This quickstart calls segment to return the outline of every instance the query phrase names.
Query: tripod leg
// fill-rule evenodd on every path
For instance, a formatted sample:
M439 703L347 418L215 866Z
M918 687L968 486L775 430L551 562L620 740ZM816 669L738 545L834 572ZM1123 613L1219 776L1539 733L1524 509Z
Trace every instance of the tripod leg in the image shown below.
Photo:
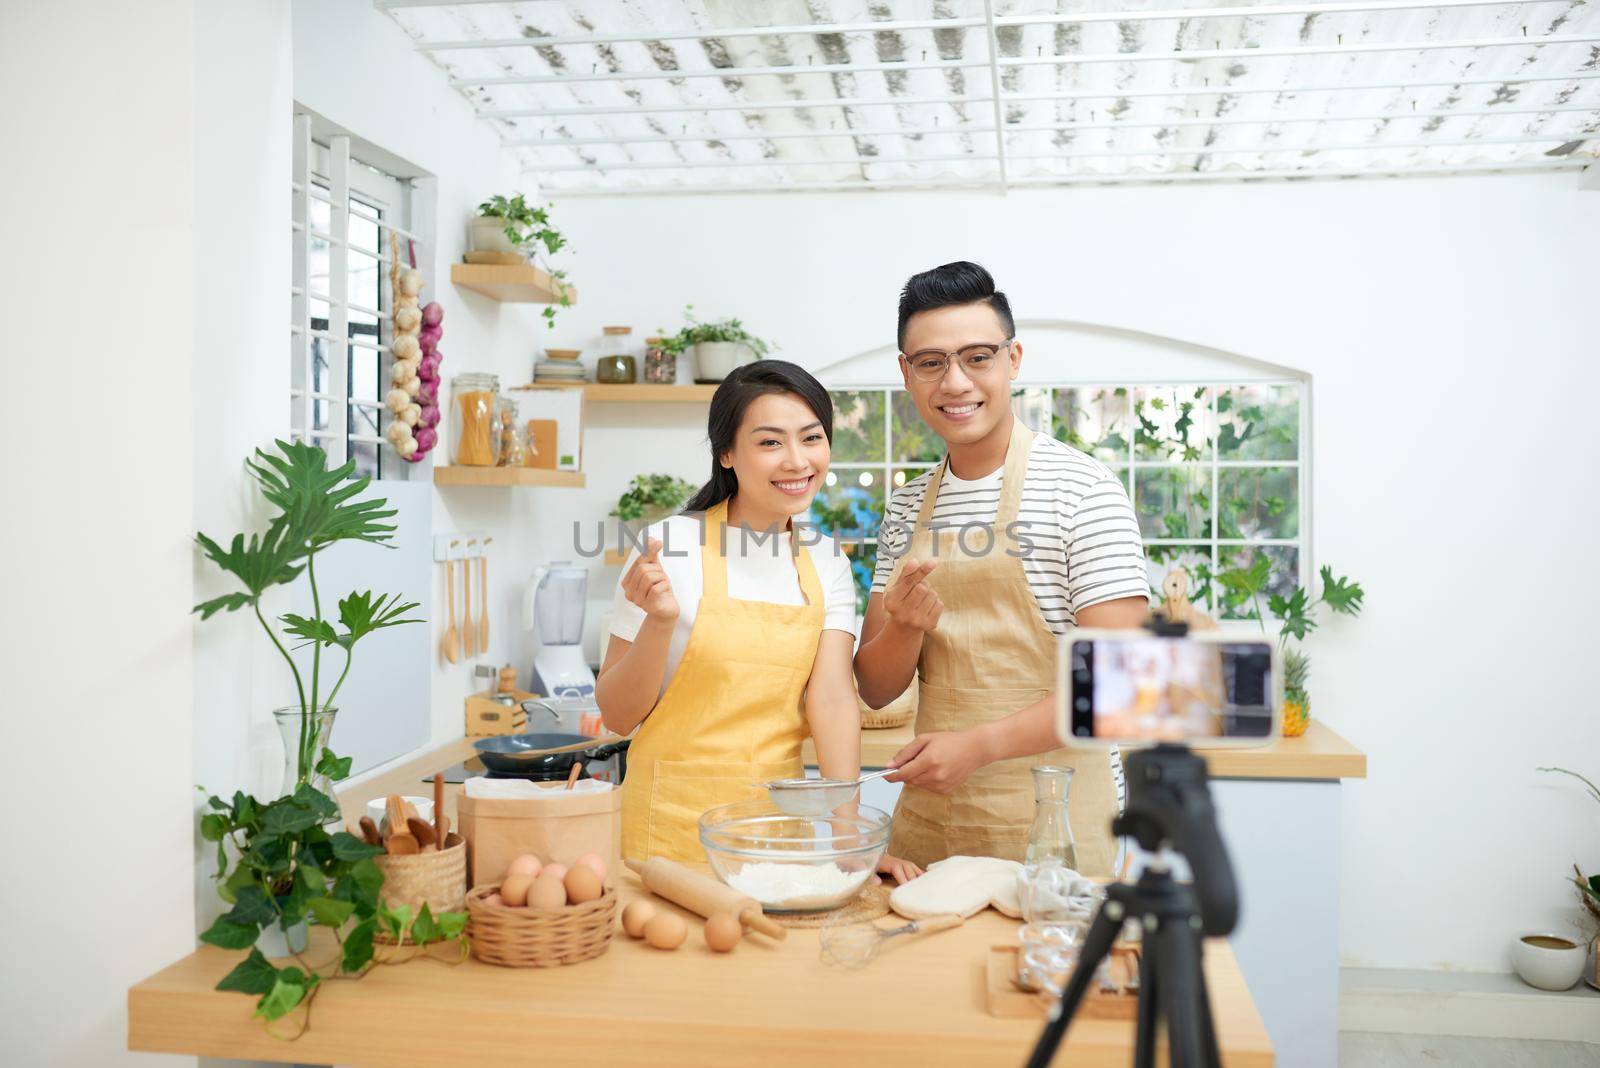
M1109 900L1101 906L1089 928L1077 964L1062 993L1060 1001L1039 1038L1027 1063L1028 1068L1047 1068L1055 1054L1101 961L1106 958L1122 926L1121 921L1109 918L1108 909L1113 909L1120 917L1123 907L1120 903Z
M1210 999L1203 966L1203 942L1197 942L1197 962L1198 1006L1202 1063L1207 1068L1220 1068L1221 1063Z
M1135 1068L1153 1068L1160 1029L1160 998L1162 994L1162 984L1155 940L1156 932L1146 929L1140 957L1135 1048L1133 1062Z
M1198 926L1189 922L1190 916L1171 916L1161 933L1162 955L1161 966L1167 969L1168 985L1164 1002L1172 1065L1176 1068L1194 1068L1209 1063L1202 1042L1201 1014L1206 996L1201 971L1200 944Z

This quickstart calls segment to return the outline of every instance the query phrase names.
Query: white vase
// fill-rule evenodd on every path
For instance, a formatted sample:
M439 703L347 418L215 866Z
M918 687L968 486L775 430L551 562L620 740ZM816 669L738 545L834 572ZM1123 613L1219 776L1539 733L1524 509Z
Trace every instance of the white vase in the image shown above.
M743 342L701 342L694 345L695 361L695 381L702 383L720 382L739 365L750 362L756 357L755 351Z
M477 216L470 220L470 233L473 251L488 252L516 253L520 251L505 234L506 221L502 218Z
M268 959L281 959L304 951L308 943L308 925L304 920L291 926L286 933L276 922L263 928L256 942L256 947Z

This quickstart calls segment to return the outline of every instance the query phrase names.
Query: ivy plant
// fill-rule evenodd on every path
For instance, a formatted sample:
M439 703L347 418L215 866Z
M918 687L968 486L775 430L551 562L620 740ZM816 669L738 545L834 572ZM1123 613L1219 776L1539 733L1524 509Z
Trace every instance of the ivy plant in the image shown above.
M543 308L542 314L549 329L554 327L558 307L571 307L571 301L567 287L563 284L567 276L566 272L553 267L549 259L569 245L567 237L552 225L550 215L554 204L537 207L528 205L523 194L511 196L495 195L478 205L478 216L501 220L504 224L503 230L509 242L557 281L557 302Z
M678 511L692 495L697 487L687 481L665 474L636 475L611 512L612 516L625 522L635 521L653 514L668 514Z
M753 350L758 358L767 356L776 346L748 332L739 318L728 318L711 322L701 322L695 317L692 305L685 305L685 316L688 323L675 334L663 337L663 347L676 354L681 353L697 344L704 342L726 342L743 343Z

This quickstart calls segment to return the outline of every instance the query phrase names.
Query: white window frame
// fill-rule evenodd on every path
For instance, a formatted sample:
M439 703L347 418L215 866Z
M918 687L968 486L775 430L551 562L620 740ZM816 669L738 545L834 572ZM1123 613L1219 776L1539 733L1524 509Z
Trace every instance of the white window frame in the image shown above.
M410 242L420 265L433 242L413 221L416 215L413 179L391 176L362 158L382 159L385 154L336 131L321 136L316 117L303 111L294 116L292 202L290 432L292 439L314 442L326 450L333 467L346 462L352 442L375 445L379 460L378 477L392 479L408 477L404 465L381 435L352 433L350 420L355 409L372 411L380 427L384 421L383 395L393 359L387 348L392 336L388 315L393 299L388 280L390 233ZM348 347L370 348L379 354L379 387L376 400L351 396ZM379 307L372 308L350 302L349 267L352 255L375 259L379 267ZM326 293L312 290L308 277L313 237L329 246L329 274ZM378 234L377 255L348 240L352 213L376 225ZM328 378L323 392L314 391L313 338L328 342ZM375 338L351 336L349 322L351 310L377 318L379 331ZM312 199L329 204L329 232L318 231L310 224ZM313 329L311 307L313 301L327 303L328 323L326 331ZM325 402L329 409L326 428L316 429L315 405ZM370 214L350 206L352 198L378 208Z
M1311 393L1309 380L1291 376L1232 375L1203 378L1102 381L1098 380L1060 380L1012 383L1012 393L1041 390L1051 393L1040 432L1054 435L1056 391L1128 388L1130 392L1126 432L1128 452L1124 459L1108 463L1119 475L1126 471L1127 489L1137 515L1138 472L1163 469L1210 469L1211 537L1179 539L1141 537L1144 546L1208 547L1213 575L1221 573L1220 556L1225 548L1282 546L1296 549L1296 580L1309 591L1314 571L1311 548L1310 423ZM1295 460L1222 460L1214 440L1209 459L1184 462L1136 459L1137 450L1132 390L1208 388L1210 425L1217 426L1216 400L1219 390L1244 386L1261 387L1290 386L1298 391L1298 440ZM1220 482L1222 469L1283 468L1296 470L1297 534L1294 538L1220 538ZM907 480L936 466L937 462L894 462L894 395L906 392L903 383L828 386L830 393L883 394L885 458L882 462L840 461L830 463L830 473L873 471L883 480L885 508L897 487L893 480L895 471L905 472ZM1212 587L1213 597L1200 606L1226 626L1255 623L1249 620L1221 620Z

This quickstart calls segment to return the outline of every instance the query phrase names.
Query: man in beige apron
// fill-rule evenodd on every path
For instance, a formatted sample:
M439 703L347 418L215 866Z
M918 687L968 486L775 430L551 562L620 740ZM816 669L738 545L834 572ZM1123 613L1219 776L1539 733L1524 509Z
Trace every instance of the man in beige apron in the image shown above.
M1053 729L1057 637L1043 615L1021 559L1030 549L1017 521L1035 435L1012 414L1008 395L1022 358L1008 306L986 272L973 264L951 264L911 279L901 300L901 366L907 387L925 421L944 438L950 452L929 478L906 551L896 560L884 590L871 597L856 659L857 683L866 702L878 706L896 697L915 674L920 695L914 740L894 758L894 781L906 782L895 813L890 852L923 867L954 854L1023 859L1035 808L1031 768L1042 763L1074 769L1068 805L1082 873L1111 876L1116 848L1109 826L1118 804L1110 754L1105 751L1062 749ZM947 469L966 482L991 476L1001 467L999 499L992 525L940 531L934 522ZM1147 617L1140 552L1133 550L1141 572L1137 586L1121 585L1122 596L1079 609L1072 623L1081 627L1135 627ZM913 290L928 276L939 276L920 294Z

